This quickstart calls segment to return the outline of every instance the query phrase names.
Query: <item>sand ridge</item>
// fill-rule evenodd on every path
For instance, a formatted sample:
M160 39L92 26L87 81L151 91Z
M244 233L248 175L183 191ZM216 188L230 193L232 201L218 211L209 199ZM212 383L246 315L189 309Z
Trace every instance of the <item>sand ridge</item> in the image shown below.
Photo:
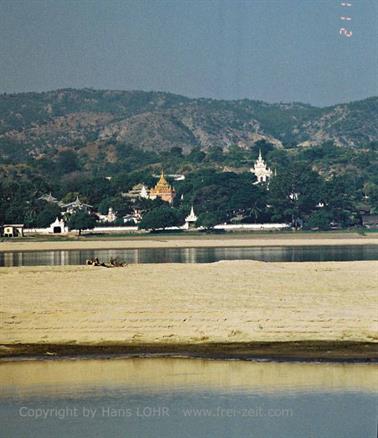
M226 261L210 264L147 264L111 269L82 266L0 268L0 298L1 302L0 343L5 344L101 344L112 343L150 344L185 343L190 344L216 342L307 341L316 340L378 342L378 261L343 262L269 263L251 261Z

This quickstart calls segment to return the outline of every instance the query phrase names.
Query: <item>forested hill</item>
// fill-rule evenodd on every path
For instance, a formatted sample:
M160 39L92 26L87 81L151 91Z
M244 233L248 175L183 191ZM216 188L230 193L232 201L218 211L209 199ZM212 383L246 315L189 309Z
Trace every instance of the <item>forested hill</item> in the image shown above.
M200 98L194 99L163 92L84 90L65 89L41 93L4 94L0 96L0 155L2 159L21 162L31 158L52 157L64 148L71 148L95 159L101 149L107 160L116 161L119 153L128 148L159 152L179 147L185 154L195 148L206 151L217 146L227 151L232 145L247 149L259 140L265 140L278 148L289 148L315 146L331 140L335 146L357 149L365 149L378 140L378 96L359 101L323 108L319 108L299 103L284 103L270 104L246 99L229 101Z
M181 218L188 214L193 204L203 220L224 222L233 220L260 221L293 221L294 216L310 226L328 228L332 222L345 227L361 224L362 212L378 212L378 98L374 97L362 101L325 108L318 108L299 103L273 104L250 100L226 101L207 99L193 99L162 92L74 90L69 89L40 93L28 93L0 96L0 223L24 223L29 226L48 226L60 213L55 206L46 205L38 198L47 193L64 202L71 202L78 196L104 215L111 206L120 216L130 214L135 206L123 196L136 184L143 183L152 188L162 168L168 175L185 174L181 181L170 180L177 193L174 206ZM250 171L260 151L275 175L267 189L254 185L255 177ZM157 208L156 200L149 206L141 205L145 212ZM319 214L318 205L324 206Z

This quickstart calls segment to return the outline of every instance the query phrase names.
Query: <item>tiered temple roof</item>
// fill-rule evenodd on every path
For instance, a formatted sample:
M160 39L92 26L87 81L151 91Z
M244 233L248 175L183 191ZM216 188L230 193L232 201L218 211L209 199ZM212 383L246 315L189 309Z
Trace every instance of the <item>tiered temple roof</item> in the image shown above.
M133 186L131 190L125 194L125 196L132 199L136 199L141 198L148 199L149 197L149 192L147 188L144 184L141 183L134 186Z
M271 169L267 167L262 157L261 151L260 149L258 158L255 163L253 168L251 168L251 172L254 173L257 179L257 183L267 182L268 179L272 177L273 173Z
M79 210L87 210L93 208L93 206L84 203L80 201L79 197L77 196L75 200L75 201L65 204L62 205L62 207L66 209L67 212L71 212Z
M174 188L170 186L170 185L166 180L164 176L164 172L162 170L159 180L155 186L155 187L150 190L150 199L155 199L158 197L167 202L172 203L176 193L175 192Z
M50 203L58 203L58 201L53 195L52 197L51 191L49 194L45 194L38 198L38 200L42 200L47 202Z

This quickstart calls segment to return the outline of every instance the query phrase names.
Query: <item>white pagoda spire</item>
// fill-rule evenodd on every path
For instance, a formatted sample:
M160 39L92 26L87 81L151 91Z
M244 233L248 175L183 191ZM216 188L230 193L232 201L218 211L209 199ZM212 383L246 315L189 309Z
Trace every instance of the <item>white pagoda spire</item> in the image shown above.
M194 209L192 205L189 215L185 218L185 225L186 229L194 227L197 220L198 219L194 212Z
M197 217L194 212L194 209L192 205L189 215L188 215L185 220L188 222L196 222L198 218Z
M262 157L261 149L259 149L259 154L258 158L255 163L253 168L249 170L256 175L257 180L255 184L263 183L267 182L267 181L273 174L272 169L268 168L265 162Z

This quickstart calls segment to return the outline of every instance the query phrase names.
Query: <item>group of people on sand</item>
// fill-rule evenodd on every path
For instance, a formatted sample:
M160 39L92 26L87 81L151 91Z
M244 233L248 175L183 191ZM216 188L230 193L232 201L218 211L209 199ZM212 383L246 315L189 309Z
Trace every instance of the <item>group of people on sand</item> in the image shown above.
M123 262L121 262L116 259L111 258L109 263L100 262L100 261L97 256L96 258L87 259L86 261L86 265L94 266L107 267L127 267L127 263Z

